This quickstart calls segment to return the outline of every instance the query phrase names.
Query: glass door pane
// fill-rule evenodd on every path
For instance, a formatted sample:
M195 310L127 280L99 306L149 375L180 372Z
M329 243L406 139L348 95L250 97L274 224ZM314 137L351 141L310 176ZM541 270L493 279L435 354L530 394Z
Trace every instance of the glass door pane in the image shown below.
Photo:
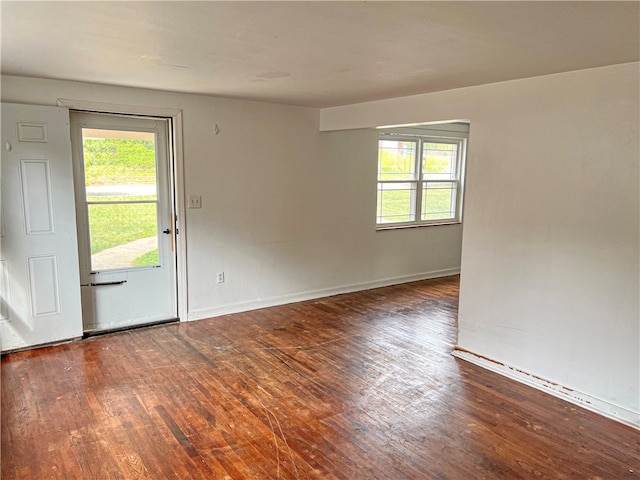
M159 265L158 244L158 203L156 139L153 132L82 128L82 135L87 208L89 219L89 233L91 248L91 271Z

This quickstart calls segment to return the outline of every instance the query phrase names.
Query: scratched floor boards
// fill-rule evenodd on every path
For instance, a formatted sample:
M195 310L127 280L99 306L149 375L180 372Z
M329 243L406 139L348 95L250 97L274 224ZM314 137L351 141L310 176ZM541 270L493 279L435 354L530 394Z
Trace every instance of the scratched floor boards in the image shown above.
M456 336L458 277L450 277L355 293L184 324L168 325L97 337L77 343L7 355L2 360L2 479L181 479L510 479L640 479L639 432L459 360L450 355Z

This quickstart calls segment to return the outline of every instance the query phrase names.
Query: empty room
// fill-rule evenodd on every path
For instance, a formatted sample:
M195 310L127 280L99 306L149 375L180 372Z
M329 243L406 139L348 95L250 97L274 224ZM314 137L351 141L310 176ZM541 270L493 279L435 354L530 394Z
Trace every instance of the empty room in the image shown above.
M104 1L1 1L1 196L0 213L1 479L382 479L387 480L640 479L640 2L526 2Z

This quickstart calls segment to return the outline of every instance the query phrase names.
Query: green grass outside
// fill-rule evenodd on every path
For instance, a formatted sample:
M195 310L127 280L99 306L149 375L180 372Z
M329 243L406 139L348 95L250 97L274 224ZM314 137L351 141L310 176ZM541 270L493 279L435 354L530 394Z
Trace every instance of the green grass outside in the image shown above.
M156 180L155 149L154 142L150 141L109 138L102 139L92 138L86 138L83 142L83 149L85 165L85 180L87 186L134 184L154 184Z
M156 180L155 165L150 167L142 165L134 165L130 166L122 165L85 165L85 178L87 186L94 185L144 184L155 184Z
M135 240L157 235L156 223L157 221L156 204L94 204L89 206L89 219L91 235L91 250L92 254L111 247L128 243Z
M88 187L95 186L136 184L141 185L153 185L156 181L155 150L154 142L139 140L86 138L83 142L83 149L85 165L85 183ZM157 235L157 212L155 203L135 204L92 204L88 206L91 237L91 254L139 239ZM156 196L90 196L86 199L93 202L116 201L154 200ZM141 265L157 264L157 251L154 255L150 252L136 260Z
M389 190L385 191L378 191L378 216L389 217L388 222L404 222L414 220L410 214L411 210L411 195L409 191L405 190ZM451 194L449 190L431 189L433 190L423 190L423 200L422 211L424 220L431 220L446 217L448 213L443 214L443 212L449 212L451 204ZM427 196L425 205L424 198L425 192Z
M136 267L141 267L145 266L158 265L159 263L158 249L153 249L155 250L150 251L139 257L134 260L132 265Z

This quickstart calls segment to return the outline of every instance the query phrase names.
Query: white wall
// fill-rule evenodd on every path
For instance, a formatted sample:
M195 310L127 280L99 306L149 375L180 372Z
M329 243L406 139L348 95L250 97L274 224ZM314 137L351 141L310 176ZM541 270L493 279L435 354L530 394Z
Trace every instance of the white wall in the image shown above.
M640 427L639 230L639 64L633 63L429 94L327 109L321 112L321 129L326 130L449 119L471 120L463 244L458 347L466 358L577 401L623 421Z
M184 124L185 192L202 195L202 210L187 210L188 315L190 319L409 280L459 272L462 229L459 225L379 232L375 231L377 133L373 130L321 133L318 129L319 110L191 95L60 81L11 77L2 79L2 100L8 102L54 105L61 98L109 103L183 109ZM214 274L219 271L225 271L225 282L217 285ZM214 124L219 124L219 136L212 133Z

